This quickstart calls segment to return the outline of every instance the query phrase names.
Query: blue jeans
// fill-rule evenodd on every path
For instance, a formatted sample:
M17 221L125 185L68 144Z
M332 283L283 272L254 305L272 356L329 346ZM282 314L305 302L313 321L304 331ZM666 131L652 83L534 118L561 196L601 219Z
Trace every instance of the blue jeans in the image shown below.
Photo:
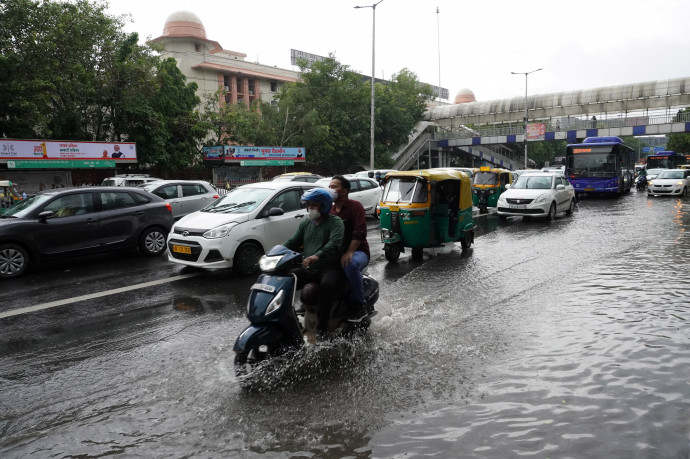
M355 251L349 264L344 267L344 272L350 286L350 295L357 304L364 304L365 301L363 289L362 270L369 264L369 257L363 252L359 251Z

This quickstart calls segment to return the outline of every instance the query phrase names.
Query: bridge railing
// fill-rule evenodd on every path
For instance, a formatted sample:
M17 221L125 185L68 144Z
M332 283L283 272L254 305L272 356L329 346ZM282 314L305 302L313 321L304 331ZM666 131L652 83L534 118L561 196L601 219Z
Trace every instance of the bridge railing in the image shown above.
M680 122L690 122L690 112L682 112L684 113L622 117L609 117L591 120L575 118L562 118L553 120L530 120L530 123L544 123L547 132L561 132L575 130L628 127L635 126L665 124ZM485 127L469 126L465 129L451 130L442 130L434 133L434 140L515 135L521 135L525 133L524 123L514 123L507 125L498 125Z

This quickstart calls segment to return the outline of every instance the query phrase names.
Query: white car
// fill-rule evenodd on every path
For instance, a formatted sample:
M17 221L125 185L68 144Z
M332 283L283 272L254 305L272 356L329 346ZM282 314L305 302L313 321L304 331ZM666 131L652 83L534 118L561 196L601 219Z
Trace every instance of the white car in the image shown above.
M382 188L376 180L354 175L344 175L350 182L351 188L349 194L349 198L360 202L363 206L366 214L370 216L377 217L376 211L376 207L380 200L382 192ZM326 188L328 188L332 178L324 178L315 182L316 185Z
M499 196L497 207L497 213L502 220L509 216L538 217L545 217L551 220L555 218L557 212L565 211L567 215L571 215L574 210L576 201L574 188L568 181L565 176L551 172L524 172L512 186L508 185L506 191Z
M188 266L207 269L224 268L231 268L240 275L248 275L257 271L259 259L265 252L277 244L281 244L290 238L306 213L300 202L300 198L304 192L316 186L302 181L274 181L248 184L238 187L205 208L184 217L176 222L169 234L167 241L169 261Z
M690 186L690 170L682 169L667 169L659 172L654 179L648 182L647 196L676 196L685 197Z

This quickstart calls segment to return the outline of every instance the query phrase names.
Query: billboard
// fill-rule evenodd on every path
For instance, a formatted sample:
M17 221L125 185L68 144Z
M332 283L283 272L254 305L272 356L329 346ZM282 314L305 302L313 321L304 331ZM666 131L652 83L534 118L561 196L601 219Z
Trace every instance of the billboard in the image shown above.
M305 151L303 147L299 147L245 146L233 146L224 146L224 154L225 162L238 163L246 160L261 161L284 161L291 160L297 162L305 162Z
M88 160L108 160L118 162L137 162L136 144L132 142L96 142L74 141L40 140L24 140L0 139L0 160L25 160L44 161L48 163L52 160L68 161L73 160L83 161ZM44 167L51 167L49 163Z
M531 123L527 125L527 140L531 140L533 141L540 140L544 140L546 128L544 123Z

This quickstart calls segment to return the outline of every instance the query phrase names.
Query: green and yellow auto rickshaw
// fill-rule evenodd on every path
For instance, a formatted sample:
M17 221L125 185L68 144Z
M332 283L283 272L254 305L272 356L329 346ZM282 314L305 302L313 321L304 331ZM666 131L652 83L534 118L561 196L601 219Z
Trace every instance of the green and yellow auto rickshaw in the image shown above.
M424 248L439 246L446 242L460 242L463 249L469 248L474 240L475 225L472 213L471 182L467 174L459 171L435 169L427 170L389 172L386 176L380 206L380 216L381 236L387 261L395 262L406 247L411 248L413 258L420 258Z
M483 166L474 173L472 184L472 198L474 206L479 208L480 213L486 213L489 207L496 207L499 196L506 190L505 185L513 183L513 176L512 172L506 169L498 168L492 168L487 166Z

